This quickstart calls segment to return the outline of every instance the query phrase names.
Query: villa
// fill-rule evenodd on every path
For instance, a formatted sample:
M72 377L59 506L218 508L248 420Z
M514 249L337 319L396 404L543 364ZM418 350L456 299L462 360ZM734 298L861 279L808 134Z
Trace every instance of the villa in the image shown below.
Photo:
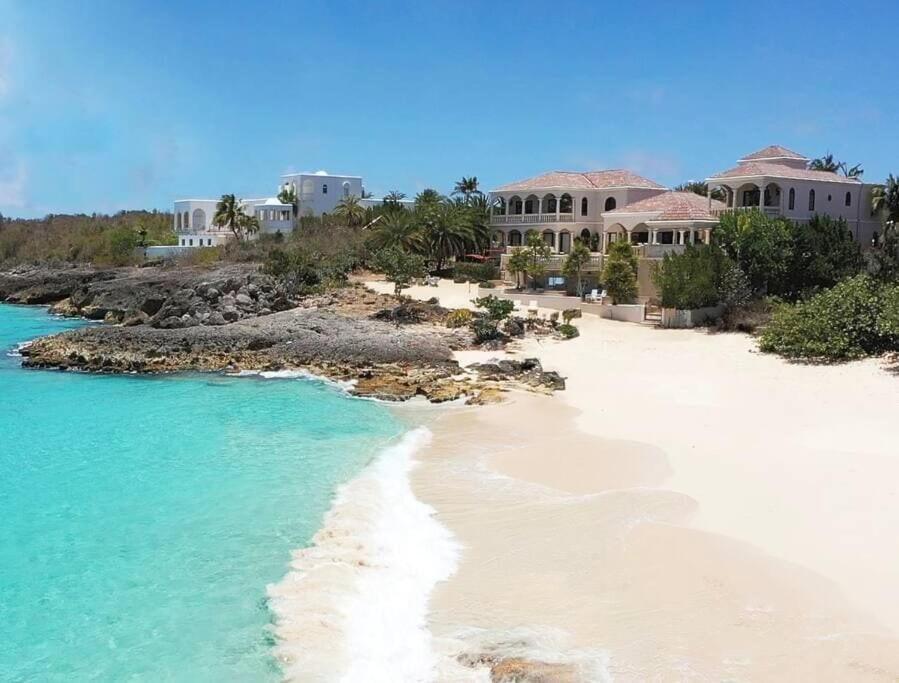
M361 206L370 207L380 205L384 200L364 197L363 183L361 176L335 175L322 170L314 173L292 173L282 175L278 191L292 190L297 199L297 205L282 202L276 197L239 200L245 211L259 220L260 234L286 233L293 230L295 216L318 216L332 212L343 199L352 196L359 197ZM220 199L181 199L174 202L173 226L178 238L178 246L186 248L216 246L226 243L232 235L229 229L213 226L213 220ZM403 205L412 203L402 200Z
M880 225L870 212L872 187L856 177L809 169L809 158L775 144L740 158L735 167L707 178L710 193L720 188L726 201L720 201L690 192L675 192L652 180L626 170L610 170L586 172L556 171L504 185L490 192L492 243L501 254L501 268L505 272L510 250L525 243L525 235L536 230L553 253L546 262L546 288L569 288L562 274L564 255L570 252L574 239L578 238L595 253L586 270L595 274L602 268L602 256L615 239L626 239L634 244L640 263L640 294L650 297L654 291L650 275L651 265L668 252L681 252L687 244L708 243L723 211L758 209L771 216L782 216L794 221L807 221L817 214L844 219L856 240L868 246Z

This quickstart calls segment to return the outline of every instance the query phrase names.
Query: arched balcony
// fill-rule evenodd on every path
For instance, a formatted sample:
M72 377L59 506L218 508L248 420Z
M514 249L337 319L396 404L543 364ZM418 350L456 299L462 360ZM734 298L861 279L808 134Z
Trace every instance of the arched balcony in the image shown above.
M568 222L574 222L574 198L567 193L557 196L553 193L548 193L539 198L536 194L530 194L523 199L517 195L513 195L507 198L501 197L495 198L490 206L490 220L493 225L516 224L538 224Z
M784 194L780 186L774 182L763 184L751 182L739 184L717 186L725 193L725 203L728 211L757 209L771 216L777 216L782 214L784 210ZM715 186L710 186L709 191L714 190Z

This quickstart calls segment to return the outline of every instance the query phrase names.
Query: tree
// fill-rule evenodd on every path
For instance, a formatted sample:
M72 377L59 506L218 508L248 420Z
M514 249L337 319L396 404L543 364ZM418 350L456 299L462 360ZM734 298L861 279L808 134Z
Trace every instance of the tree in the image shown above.
M427 206L416 212L427 248L429 257L436 265L438 270L443 268L447 260L465 253L466 246L472 242L473 234L465 212L451 202L443 202L432 207Z
M845 162L836 160L832 154L828 152L826 155L812 160L809 164L809 169L813 170L837 173L836 172L840 171L847 177L859 177L864 174L864 170L860 164L856 164L851 167Z
M683 192L691 192L701 196L708 196L709 192L708 184L701 181L688 181L674 187L674 191ZM712 199L724 201L725 196L724 191L717 187L711 194Z
M407 196L403 193L396 190L392 190L384 196L383 203L385 207L392 208L402 208L401 201Z
M740 268L747 277L753 290L762 294L781 294L792 255L794 226L788 219L777 217L769 217L757 210L737 212L727 212L721 216L719 225L713 232L713 239Z
M583 271L585 266L589 264L591 258L591 254L588 248L579 239L574 241L574 246L564 262L563 269L563 274L567 277L576 279L576 289L578 296L584 297L583 280Z
M292 214L295 218L298 213L299 204L297 196L293 186L285 184L277 195L278 200L283 204L288 204L292 206Z
M398 247L391 247L375 253L371 263L374 268L383 273L389 281L394 283L394 294L399 296L402 289L410 286L415 278L423 277L426 272L424 260L420 255L409 253Z
M885 221L899 222L899 180L890 174L885 183L874 187L872 191L872 215L882 214Z
M537 280L545 275L546 267L545 261L550 257L551 249L544 241L541 235L537 232L532 230L527 233L526 248L527 262L525 273L531 280L532 289L537 290Z
M872 254L873 266L873 273L876 278L884 282L899 283L899 224L892 222L885 226L882 238Z
M422 191L415 197L415 205L416 209L429 208L439 205L443 201L443 197L436 189L428 188Z
M832 287L840 281L858 274L865 264L859 244L855 240L845 220L816 214L808 223L793 223L792 228L792 245L789 266L781 293L794 298L811 290Z
M521 277L526 276L529 260L528 251L522 248L518 248L511 253L507 261L507 271L515 276L516 285L516 289L522 289Z
M493 321L500 322L510 316L514 309L514 302L507 299L502 299L494 295L487 295L489 296L473 299L472 302L477 307L485 310L488 318Z
M376 224L369 240L369 244L372 249L377 250L393 247L399 247L409 252L418 253L423 250L423 239L418 226L414 223L412 215L404 209L387 213Z
M238 241L242 241L248 236L258 231L259 223L257 219L248 215L245 210L241 200L237 199L234 194L225 194L218 203L212 223L217 227L229 229Z
M346 221L348 225L354 226L359 224L365 219L365 209L360 203L360 199L354 195L349 195L341 200L336 206L333 212L334 216Z
M604 287L612 298L614 304L624 304L633 303L637 295L637 276L638 262L631 245L626 239L619 239L612 242L605 260L602 277Z
M478 180L476 176L468 177L463 176L460 180L456 182L452 195L455 196L462 196L467 203L473 196L482 196L479 186Z

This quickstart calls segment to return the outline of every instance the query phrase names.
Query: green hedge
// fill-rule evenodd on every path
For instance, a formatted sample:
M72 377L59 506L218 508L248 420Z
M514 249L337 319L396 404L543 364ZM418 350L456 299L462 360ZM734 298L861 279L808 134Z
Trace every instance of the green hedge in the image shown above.
M454 269L454 280L459 281L481 282L496 279L498 276L497 268L491 263L460 262L455 264Z
M879 283L866 275L860 275L837 284L832 288L794 305L784 304L776 309L770 323L764 330L760 338L760 350L798 359L825 361L849 360L889 351L899 351L899 285Z

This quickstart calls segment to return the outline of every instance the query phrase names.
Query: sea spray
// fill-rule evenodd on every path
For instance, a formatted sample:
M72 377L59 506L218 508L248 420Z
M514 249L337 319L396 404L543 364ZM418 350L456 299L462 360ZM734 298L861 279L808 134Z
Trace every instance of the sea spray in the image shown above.
M310 547L295 551L291 572L279 583L269 587L270 605L277 617L276 631L280 641L275 650L288 680L401 681L432 681L437 664L426 622L428 599L435 584L450 577L457 563L458 548L449 531L435 520L433 509L415 498L409 481L415 452L429 442L432 434L421 426L409 432L387 449L357 477L341 487L320 531L316 534Z

